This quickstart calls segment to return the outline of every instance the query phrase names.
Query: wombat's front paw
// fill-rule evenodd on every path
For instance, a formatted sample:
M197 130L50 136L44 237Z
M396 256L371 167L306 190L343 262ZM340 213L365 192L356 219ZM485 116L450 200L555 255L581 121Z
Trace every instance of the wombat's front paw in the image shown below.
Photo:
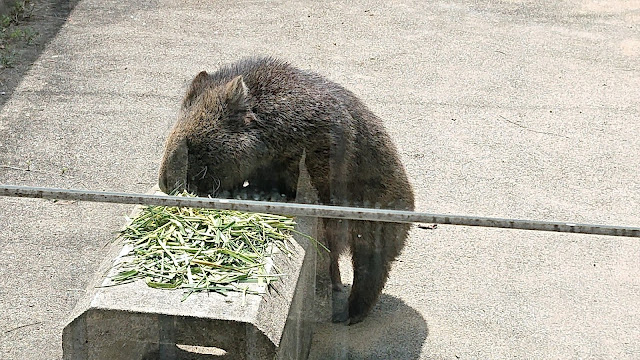
M361 302L351 300L348 307L349 319L346 325L352 325L361 322L367 315L367 311Z
M345 310L337 313L334 313L332 317L332 322L335 323L344 323L344 325L351 325L356 324L362 321L366 316L361 314L359 315L353 316L349 316L349 312Z
M346 322L349 318L349 310L347 298L347 294L342 291L334 291L332 295L332 310L333 308L332 322L337 323L342 323Z

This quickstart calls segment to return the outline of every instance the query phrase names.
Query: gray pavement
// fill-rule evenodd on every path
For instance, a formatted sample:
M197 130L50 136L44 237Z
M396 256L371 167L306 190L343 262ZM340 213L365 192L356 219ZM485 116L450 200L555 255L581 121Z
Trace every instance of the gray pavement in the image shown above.
M175 117L184 88L196 73L248 55L276 55L304 68L316 70L354 91L384 120L398 147L416 191L419 211L640 226L640 137L640 4L636 1L417 1L162 1L81 0L0 110L0 183L144 192L154 184L164 139ZM452 359L553 358L640 359L640 243L638 239L442 226L434 230L415 229L396 265L380 302L366 322L350 327L325 323L318 326L311 355L312 359ZM60 359L62 325L98 266L131 206L1 198L0 211L0 359Z

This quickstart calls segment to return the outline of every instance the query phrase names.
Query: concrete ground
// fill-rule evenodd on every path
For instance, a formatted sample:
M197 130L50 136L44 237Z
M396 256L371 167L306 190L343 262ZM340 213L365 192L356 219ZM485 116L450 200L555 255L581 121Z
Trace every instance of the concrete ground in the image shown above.
M262 54L280 56L303 68L314 69L353 90L383 119L397 145L416 191L418 211L640 226L640 166L640 2L633 0L497 1L316 1L80 0L0 110L0 183L145 193L154 184L164 139L176 116L181 96L192 76L243 56ZM638 239L476 228L439 226L435 231L415 228L378 305L366 322L350 327L325 323L317 327L311 359L452 359L551 358L640 359L640 243ZM61 331L67 317L132 206L1 198L0 207L0 359L60 359Z

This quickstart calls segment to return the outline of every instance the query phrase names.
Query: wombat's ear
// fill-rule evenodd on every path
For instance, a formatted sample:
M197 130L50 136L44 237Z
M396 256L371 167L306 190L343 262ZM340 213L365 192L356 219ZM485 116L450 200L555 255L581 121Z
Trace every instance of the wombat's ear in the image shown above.
M206 71L201 71L192 81L186 96L183 101L183 105L185 106L189 105L192 101L198 94L202 93L208 82L207 82L209 75Z
M243 79L242 75L236 77L226 84L225 88L227 104L229 105L229 107L235 110L244 110L248 109L248 89Z

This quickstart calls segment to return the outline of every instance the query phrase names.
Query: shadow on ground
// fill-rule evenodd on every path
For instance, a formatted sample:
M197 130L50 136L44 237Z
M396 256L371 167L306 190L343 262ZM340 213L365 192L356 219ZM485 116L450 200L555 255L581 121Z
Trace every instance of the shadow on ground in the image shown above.
M389 295L383 294L371 314L361 323L349 326L324 321L316 325L311 353L308 359L393 359L400 360L419 359L422 346L428 335L428 326L422 315L398 298ZM328 348L326 344L334 344ZM348 294L348 290L341 293Z
M29 28L37 32L37 36L32 44L23 44L11 51L12 67L0 68L0 109L8 101L16 88L33 63L37 60L40 55L52 39L56 36L71 12L80 0L32 0L33 10L29 19L20 24L20 27Z

